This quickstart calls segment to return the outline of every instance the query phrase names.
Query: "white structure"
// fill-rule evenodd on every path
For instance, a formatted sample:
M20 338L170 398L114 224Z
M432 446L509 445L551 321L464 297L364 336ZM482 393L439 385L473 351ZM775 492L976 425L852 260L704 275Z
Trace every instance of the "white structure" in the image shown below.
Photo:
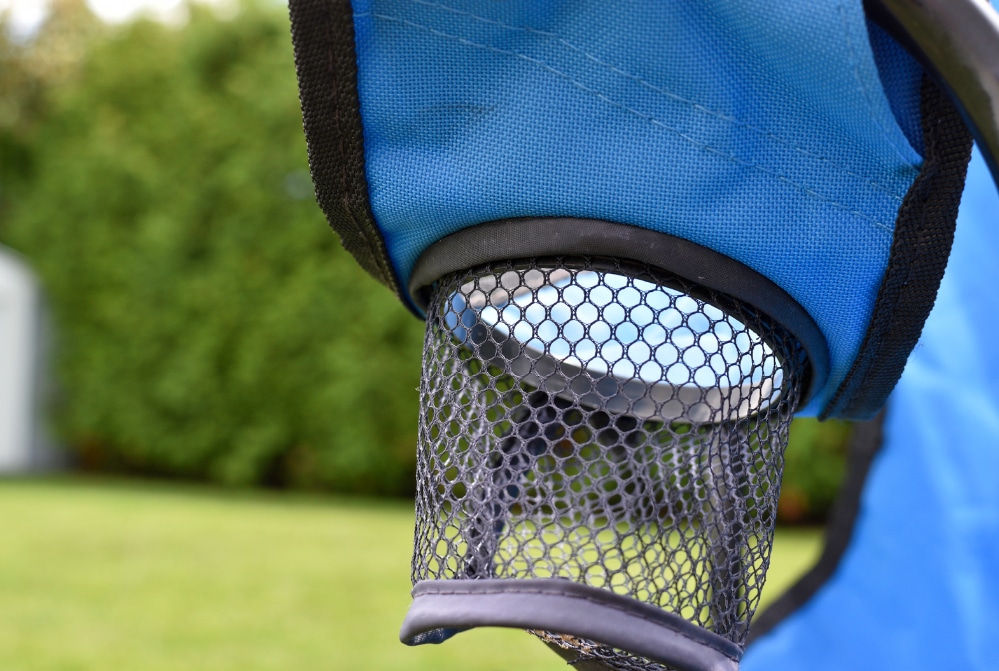
M39 287L27 265L10 251L0 245L0 474L11 474L37 469L51 462L51 454L42 438L39 407L42 335Z

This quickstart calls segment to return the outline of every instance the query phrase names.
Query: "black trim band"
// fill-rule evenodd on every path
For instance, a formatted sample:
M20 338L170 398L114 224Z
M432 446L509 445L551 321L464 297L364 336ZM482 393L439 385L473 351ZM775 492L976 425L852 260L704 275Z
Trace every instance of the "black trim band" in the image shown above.
M786 292L761 274L724 255L681 238L633 226L597 220L569 218L525 218L494 221L461 230L444 238L425 250L416 263L410 279L409 290L412 301L425 310L432 284L442 276L493 261L538 257L572 256L607 257L644 263L739 300L761 311L796 337L808 355L811 372L802 405L826 382L829 369L828 349L824 336L809 314Z
M393 271L383 239L374 221L370 206L365 171L362 121L357 86L357 71L352 8L349 0L290 0L289 9L304 126L310 164L317 200L331 227L340 237L343 245L366 271L401 297L400 284Z
M779 598L754 618L749 634L747 646L764 636L811 599L836 571L851 542L856 522L860 512L862 496L871 467L883 444L884 410L876 418L856 425L851 442L848 461L847 474L826 528L825 543L821 556L815 565Z
M888 263L863 342L850 370L821 416L825 418L869 419L878 412L897 383L933 306L950 251L973 140L952 103L928 77L923 78L921 104L922 122L926 154L923 167L904 199L898 214Z
M567 580L551 579L524 580L485 579L481 580L429 580L418 582L413 589L414 600L402 626L399 638L410 645L443 640L426 634L435 630L461 630L479 626L493 626L543 630L580 637L669 665L680 671L736 671L743 652L739 646L716 634L696 626L679 616L630 598Z

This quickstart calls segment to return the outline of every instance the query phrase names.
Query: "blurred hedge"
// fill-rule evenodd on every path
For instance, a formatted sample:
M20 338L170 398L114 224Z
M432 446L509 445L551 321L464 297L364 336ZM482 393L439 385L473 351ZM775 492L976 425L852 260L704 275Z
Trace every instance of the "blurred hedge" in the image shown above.
M27 174L9 195L2 222L2 239L29 257L42 277L59 326L59 376L65 399L58 413L59 431L86 466L211 479L229 483L267 483L334 488L343 491L396 494L412 489L422 325L352 263L327 226L311 195L287 20L274 10L249 6L229 21L194 6L190 22L180 30L144 20L94 39L76 74L49 93L44 118L26 136L20 161Z
M356 267L329 231L313 199L307 169L287 20L272 6L247 5L229 20L193 6L190 22L179 28L143 21L113 30L97 28L78 0L60 0L57 14L32 45L20 49L8 42L0 57L6 108L0 108L0 240L24 252L41 274L59 326L59 379L65 395L57 413L60 434L85 467L208 479L227 483L311 487L379 494L405 494L413 487L421 324ZM780 515L791 522L821 517L836 491L841 474L845 428L804 421L793 429Z
M821 422L812 418L800 418L793 421L788 448L785 454L785 466L778 512L779 519L786 523L808 523L822 521L835 501L846 470L846 460L851 432L849 423L834 421Z

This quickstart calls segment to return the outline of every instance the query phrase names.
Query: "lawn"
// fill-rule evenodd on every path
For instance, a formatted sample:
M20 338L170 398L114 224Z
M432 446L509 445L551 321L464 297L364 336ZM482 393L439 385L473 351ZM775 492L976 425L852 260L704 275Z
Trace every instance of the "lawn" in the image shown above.
M410 504L264 493L236 493L206 488L101 480L59 479L0 482L0 669L7 671L362 671L373 670L442 671L549 671L566 667L538 641L520 631L486 630L466 632L444 645L410 649L397 642L397 631L409 601L409 565L413 522ZM774 598L815 560L822 542L816 530L779 530L763 601Z

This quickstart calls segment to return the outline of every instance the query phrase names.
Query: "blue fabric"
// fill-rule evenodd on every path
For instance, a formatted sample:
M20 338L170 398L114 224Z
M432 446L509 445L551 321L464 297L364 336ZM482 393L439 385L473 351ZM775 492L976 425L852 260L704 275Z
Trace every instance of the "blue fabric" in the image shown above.
M999 322L999 264L995 263L999 242L999 199L980 154L973 158L958 223L954 248L935 308L888 406L886 442L868 481L855 537L834 578L806 606L747 651L742 671L868 671L939 671L943 669L983 671L996 669L999 640L999 348L995 343Z
M361 108L365 131L366 168L373 212L403 286L421 252L443 236L475 224L510 217L576 216L625 223L680 236L736 259L774 280L808 310L828 339L832 374L805 414L820 411L843 378L859 348L884 271L897 210L921 163L892 113L874 62L860 0L817 3L812 0L709 0L608 2L593 0L475 2L460 0L354 0Z
M913 148L922 155L924 150L920 107L923 70L911 55L884 31L868 20L868 28L872 50L881 81L893 112L900 126Z

